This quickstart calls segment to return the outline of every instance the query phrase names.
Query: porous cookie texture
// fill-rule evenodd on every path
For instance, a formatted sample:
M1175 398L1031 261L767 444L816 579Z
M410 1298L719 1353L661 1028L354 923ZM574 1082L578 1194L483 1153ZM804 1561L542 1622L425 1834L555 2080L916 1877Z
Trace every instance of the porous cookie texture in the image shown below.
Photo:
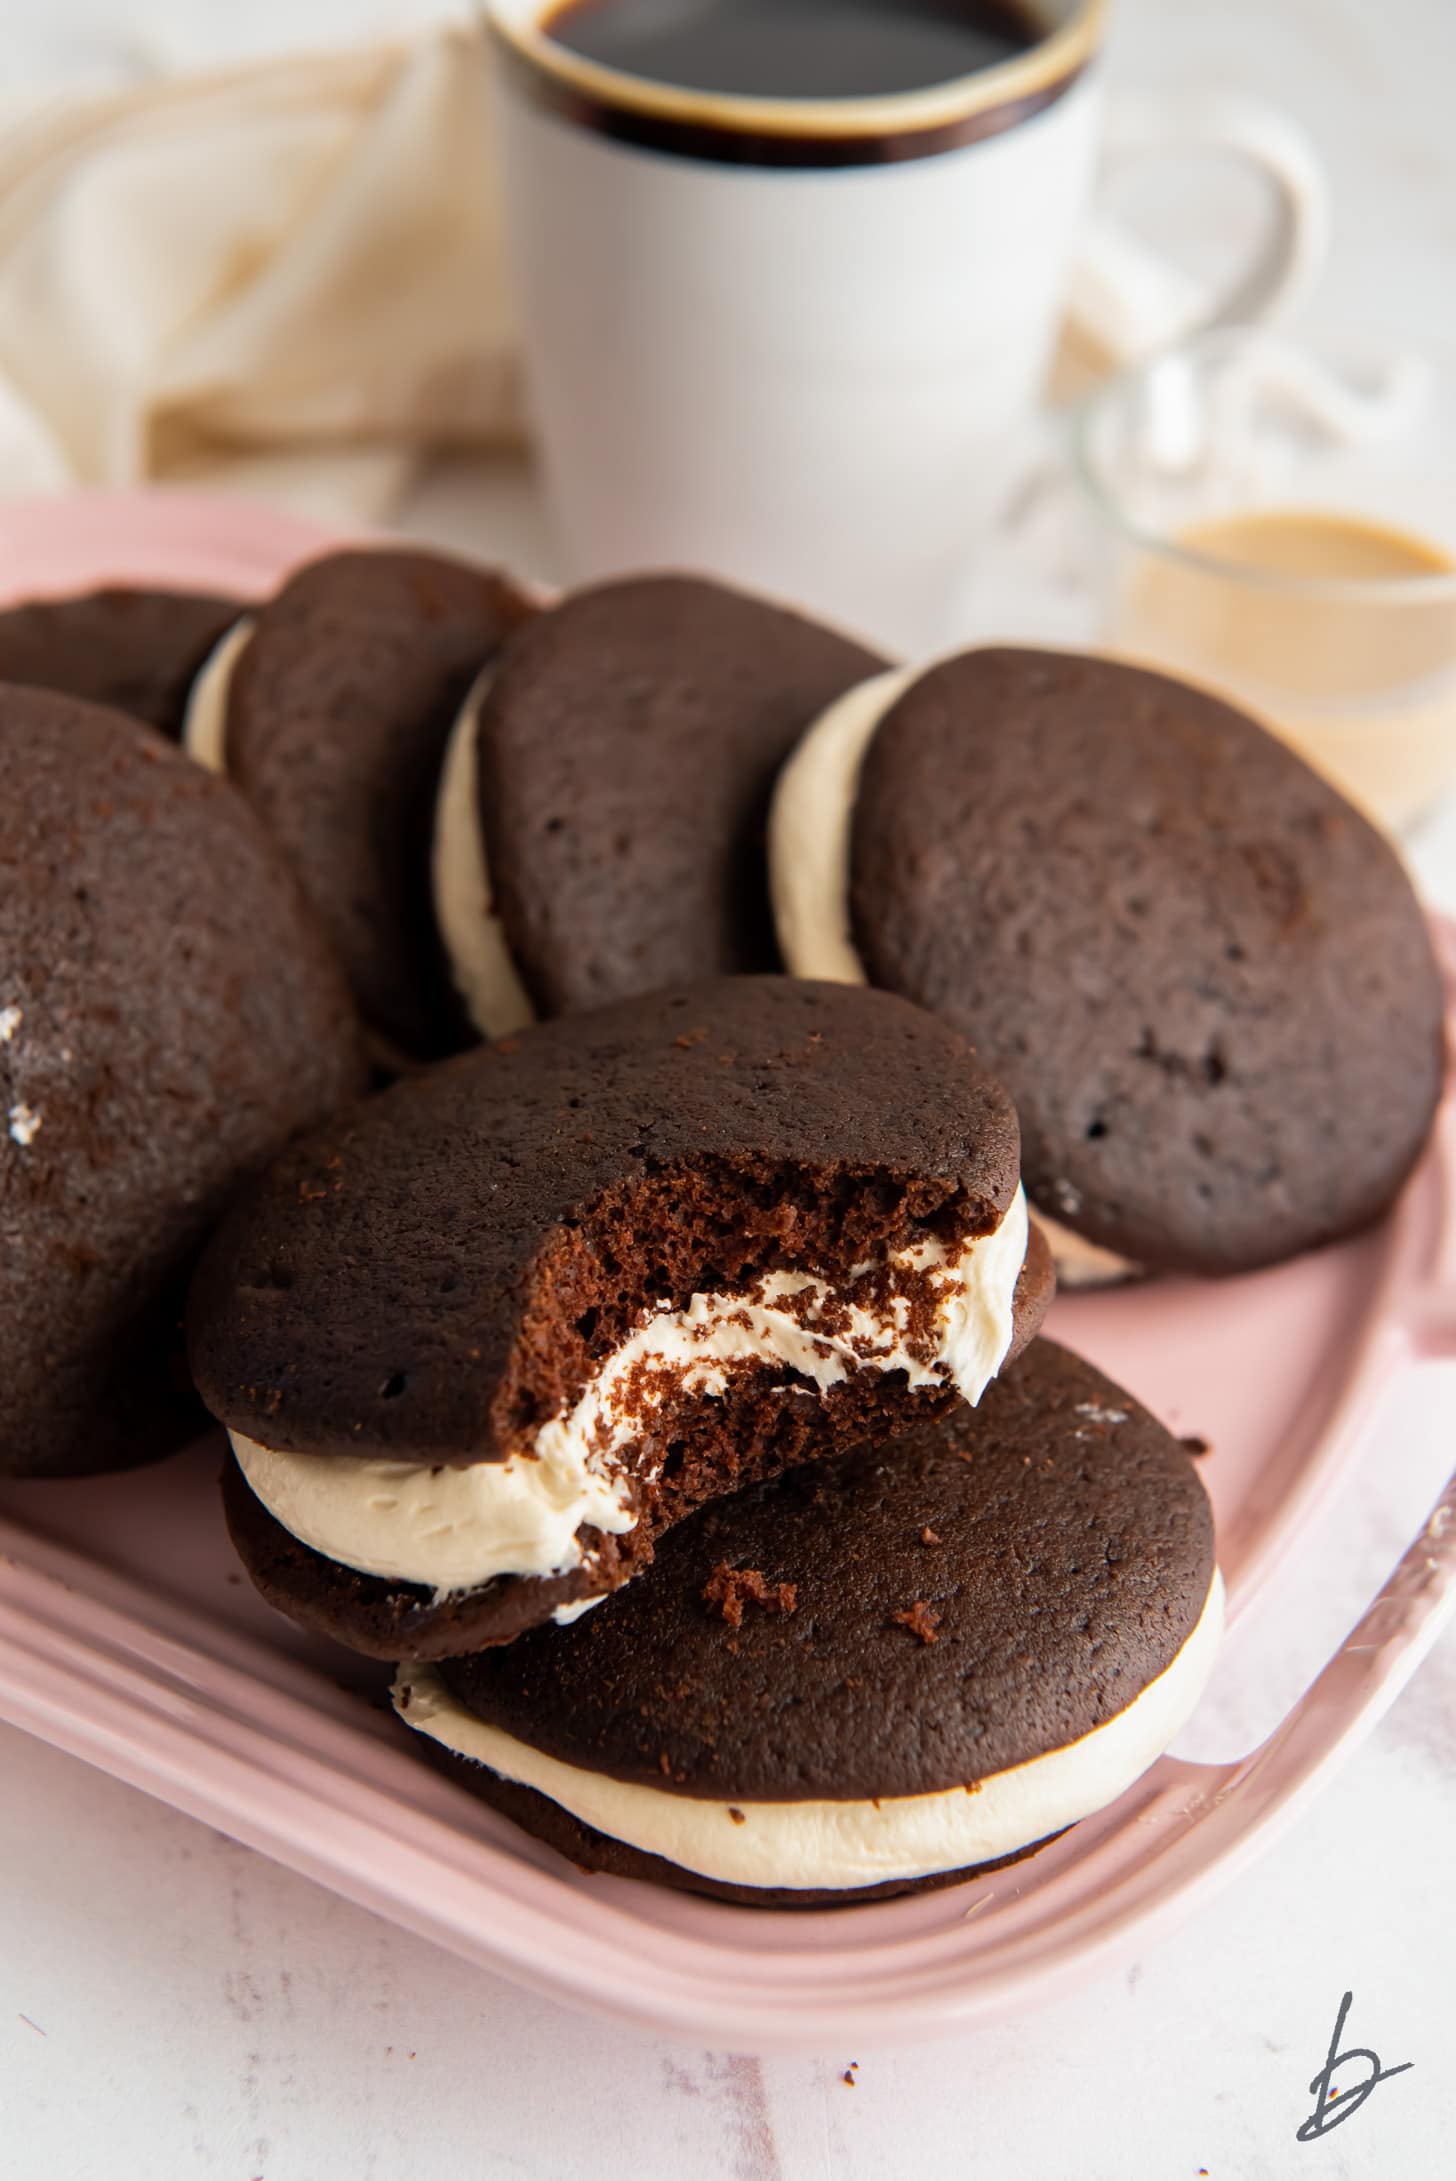
M334 942L368 1024L403 1055L429 1059L471 1041L434 924L429 875L433 817L441 763L452 723L474 677L533 608L508 579L440 556L405 550L362 550L333 554L302 569L261 609L232 669L225 707L225 769L271 830Z
M31 601L0 611L0 681L38 687L123 710L174 740L179 738L192 681L217 640L242 609L234 599L162 588L111 587L57 599Z
M358 1022L334 958L271 843L241 799L131 718L52 693L0 688L0 754L7 786L0 813L0 1367L6 1390L0 1469L9 1474L76 1475L163 1456L206 1422L182 1365L180 1321L186 1278L199 1245L241 1177L362 1085Z
M474 1587L450 1591L357 1570L311 1548L268 1511L234 1460L224 1471L223 1495L230 1535L255 1585L268 1601L304 1627L379 1660L435 1659L506 1644L549 1621L569 1621L651 1564L657 1536L682 1514L717 1491L818 1458L874 1429L895 1428L895 1412L906 1407L899 1390L864 1382L835 1392L819 1407L768 1378L702 1404L692 1423L692 1465L653 1479L622 1536L585 1525L576 1533L581 1557L562 1574L500 1576ZM1003 1362L1012 1363L1033 1339L1050 1305L1055 1285L1051 1257L1041 1236L1033 1228L1015 1294L1012 1342ZM943 1406L948 1395L920 1393L914 1411ZM373 1488L384 1492L389 1481L379 1475Z
M537 1015L548 1017L705 975L760 971L778 967L767 893L763 835L774 776L803 729L827 703L883 663L862 646L792 611L717 583L681 575L628 579L575 593L517 637L503 656L479 710L478 814L492 892L512 959Z
M1046 1340L1005 1370L975 1410L960 1406L893 1445L868 1447L701 1509L660 1543L652 1569L570 1628L540 1629L509 1649L402 1671L396 1699L407 1722L442 1740L461 1779L585 1867L681 1885L727 1898L815 1905L945 1881L1028 1850L1054 1831L1116 1798L1173 1736L1208 1675L1219 1633L1213 1526L1205 1492L1173 1437L1119 1386ZM460 1754L477 1721L515 1778ZM617 1811L637 1839L614 1838L582 1813ZM726 1574L747 1572L741 1613L725 1613ZM918 1857L902 1846L906 1821L920 1831ZM931 1867L886 1869L899 1852Z
M1288 1257L1364 1227L1388 1208L1427 1140L1444 1075L1443 999L1428 926L1398 857L1383 836L1281 742L1227 703L1162 676L1102 659L1005 649L969 653L924 673L890 707L866 748L853 809L849 906L853 941L868 977L959 1024L1017 1100L1027 1195L1059 1222L1135 1264L1202 1273L1233 1272Z
M1052 1285L1046 1253L1027 1243L1012 1106L953 1030L890 995L767 978L708 981L525 1031L354 1108L288 1151L224 1222L198 1271L189 1311L192 1368L257 1489L235 1474L228 1485L233 1531L256 1581L287 1612L378 1655L430 1656L498 1640L616 1586L647 1562L656 1536L703 1499L861 1436L891 1412L939 1408L976 1391L1043 1315Z

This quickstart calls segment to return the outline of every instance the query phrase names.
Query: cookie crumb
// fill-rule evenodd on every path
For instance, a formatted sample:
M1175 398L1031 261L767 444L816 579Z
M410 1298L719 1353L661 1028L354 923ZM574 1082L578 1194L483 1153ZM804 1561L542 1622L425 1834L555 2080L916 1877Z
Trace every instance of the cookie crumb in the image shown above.
M1212 1450L1211 1442L1205 1437L1199 1434L1184 1434L1179 1443L1190 1456L1196 1459L1208 1455Z
M924 1546L940 1545L943 1541L939 1534L931 1527L927 1525L921 1529L920 1540Z
M743 1810L735 1806L728 1806L728 1815L735 1824L742 1825L747 1821Z
M703 1604L716 1611L730 1628L736 1630L742 1626L746 1604L756 1604L769 1613L791 1614L796 1610L797 1585L786 1582L771 1585L759 1569L731 1569L726 1563L719 1563L701 1592Z
M942 1616L925 1601L917 1600L909 1607L895 1612L892 1616L893 1623L906 1627L923 1645L930 1645L937 1641L937 1632Z

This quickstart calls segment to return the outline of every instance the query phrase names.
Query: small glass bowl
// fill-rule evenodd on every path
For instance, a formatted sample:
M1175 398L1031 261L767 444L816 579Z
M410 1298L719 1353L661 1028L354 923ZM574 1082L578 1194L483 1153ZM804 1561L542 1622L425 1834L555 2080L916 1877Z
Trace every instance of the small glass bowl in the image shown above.
M1414 361L1389 368L1367 387L1267 333L1230 329L1161 353L1101 388L1080 411L1075 437L1076 466L1097 521L1096 577L1101 646L1218 690L1261 717L1360 804L1393 828L1410 824L1456 780L1456 388L1431 365Z

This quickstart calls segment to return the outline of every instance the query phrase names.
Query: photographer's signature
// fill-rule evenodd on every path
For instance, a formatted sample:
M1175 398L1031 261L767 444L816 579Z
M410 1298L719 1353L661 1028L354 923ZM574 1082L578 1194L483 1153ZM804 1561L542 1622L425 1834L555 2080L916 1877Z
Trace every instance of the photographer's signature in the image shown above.
M1313 2142L1355 2114L1379 2084L1409 2069L1414 2063L1406 2062L1386 2069L1370 2048L1354 2047L1341 2051L1341 2040L1354 1995L1347 1991L1342 1999L1324 2067L1308 2085L1315 2102L1311 2114L1296 2131L1299 2142ZM1359 2061L1365 2063L1366 2072L1361 2080L1336 2086L1334 2077Z

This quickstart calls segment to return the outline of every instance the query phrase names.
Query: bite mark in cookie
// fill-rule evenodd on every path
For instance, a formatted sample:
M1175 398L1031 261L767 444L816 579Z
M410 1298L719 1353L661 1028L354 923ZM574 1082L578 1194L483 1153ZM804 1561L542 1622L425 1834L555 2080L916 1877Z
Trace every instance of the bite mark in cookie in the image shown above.
M712 982L538 1028L387 1094L289 1155L222 1230L196 1283L190 1314L194 1368L239 1451L229 1511L243 1554L264 1589L287 1609L369 1651L428 1657L496 1640L626 1580L650 1559L654 1539L705 1498L849 1442L885 1413L972 1399L1043 1315L1052 1285L1017 1186L1015 1116L955 1033L886 996L766 979Z

